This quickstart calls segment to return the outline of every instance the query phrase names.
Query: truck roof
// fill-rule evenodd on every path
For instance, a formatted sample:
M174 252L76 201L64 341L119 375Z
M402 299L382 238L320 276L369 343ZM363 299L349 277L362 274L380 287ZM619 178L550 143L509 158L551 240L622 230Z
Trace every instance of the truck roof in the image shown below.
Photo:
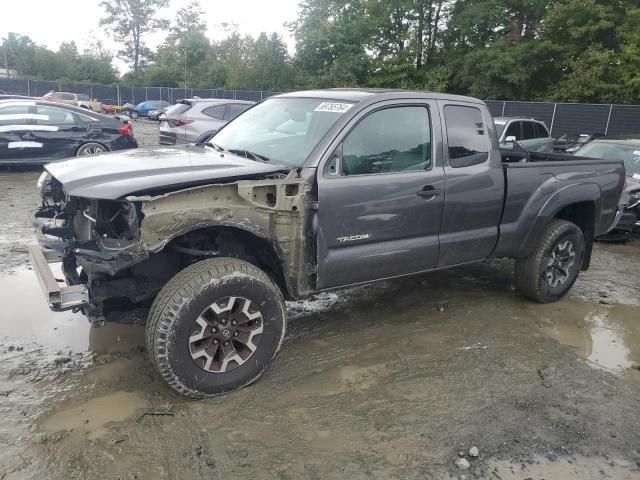
M424 91L417 91L397 89L369 88L334 88L330 89L326 89L299 91L281 94L277 97L295 97L318 98L356 102L375 99L382 100L410 97L441 100L460 101L479 104L485 104L481 100L471 97L434 92Z

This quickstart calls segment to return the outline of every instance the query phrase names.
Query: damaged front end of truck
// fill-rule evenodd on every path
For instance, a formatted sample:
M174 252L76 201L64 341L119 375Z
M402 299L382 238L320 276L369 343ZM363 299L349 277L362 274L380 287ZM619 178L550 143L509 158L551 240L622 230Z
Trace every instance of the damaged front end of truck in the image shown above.
M161 288L177 273L194 262L211 257L234 257L249 261L268 273L287 297L299 298L312 291L315 281L315 242L310 235L313 203L311 183L297 170L257 176L253 178L179 188L172 191L167 187L142 194L131 194L119 199L88 198L66 194L65 185L46 173L40 184L44 204L35 213L40 245L31 248L32 262L53 310L80 310L95 324L111 321L133 321L144 314ZM62 278L56 278L48 264L61 262Z

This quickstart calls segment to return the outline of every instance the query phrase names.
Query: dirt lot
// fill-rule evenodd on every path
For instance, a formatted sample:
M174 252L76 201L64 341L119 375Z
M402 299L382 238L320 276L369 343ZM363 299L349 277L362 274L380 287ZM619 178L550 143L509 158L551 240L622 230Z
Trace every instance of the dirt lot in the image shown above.
M330 294L289 304L289 334L272 367L256 385L212 400L190 401L170 392L156 377L144 357L142 325L111 325L93 330L81 315L49 313L27 261L25 245L32 242L30 212L37 204L35 181L39 172L0 172L0 265L0 446L0 479L172 479L321 479L425 479L458 478L509 479L640 479L640 241L630 245L597 244L591 270L580 277L569 298L552 305L534 305L513 293L510 261L497 261ZM155 143L155 125L139 121L135 128L139 139ZM459 469L454 463L462 456L472 465L468 470ZM477 458L466 453L474 445L480 450Z

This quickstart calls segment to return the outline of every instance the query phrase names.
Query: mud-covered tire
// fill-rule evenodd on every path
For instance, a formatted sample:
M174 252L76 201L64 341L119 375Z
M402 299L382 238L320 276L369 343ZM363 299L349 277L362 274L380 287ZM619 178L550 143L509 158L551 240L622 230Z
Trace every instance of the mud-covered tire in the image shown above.
M160 291L151 308L146 327L146 346L151 359L159 374L170 387L181 394L195 398L212 396L245 386L255 381L264 371L278 352L284 337L286 325L285 305L281 292L264 271L245 261L229 258L215 258L197 262L177 274ZM228 297L236 297L250 300L260 313L261 333L257 347L248 360L228 371L212 372L197 364L192 355L191 339L199 327L196 322L209 307L219 300Z
M568 292L575 282L581 269L585 252L585 241L581 229L573 223L565 220L554 220L549 224L535 249L529 256L516 261L515 270L515 282L516 290L528 298L541 303L549 303L559 300ZM552 259L553 252L562 245L566 245L568 240L571 244L574 254L573 262L564 281L556 286L552 286L547 278L547 270Z

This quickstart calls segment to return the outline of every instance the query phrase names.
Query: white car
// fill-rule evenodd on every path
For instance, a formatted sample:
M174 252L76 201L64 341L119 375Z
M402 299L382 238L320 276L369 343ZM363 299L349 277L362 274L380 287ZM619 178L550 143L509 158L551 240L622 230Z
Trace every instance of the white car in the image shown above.
M494 117L494 121L499 139L500 145L503 146L515 141L527 151L546 152L554 152L553 140L544 122L529 118L517 117Z

